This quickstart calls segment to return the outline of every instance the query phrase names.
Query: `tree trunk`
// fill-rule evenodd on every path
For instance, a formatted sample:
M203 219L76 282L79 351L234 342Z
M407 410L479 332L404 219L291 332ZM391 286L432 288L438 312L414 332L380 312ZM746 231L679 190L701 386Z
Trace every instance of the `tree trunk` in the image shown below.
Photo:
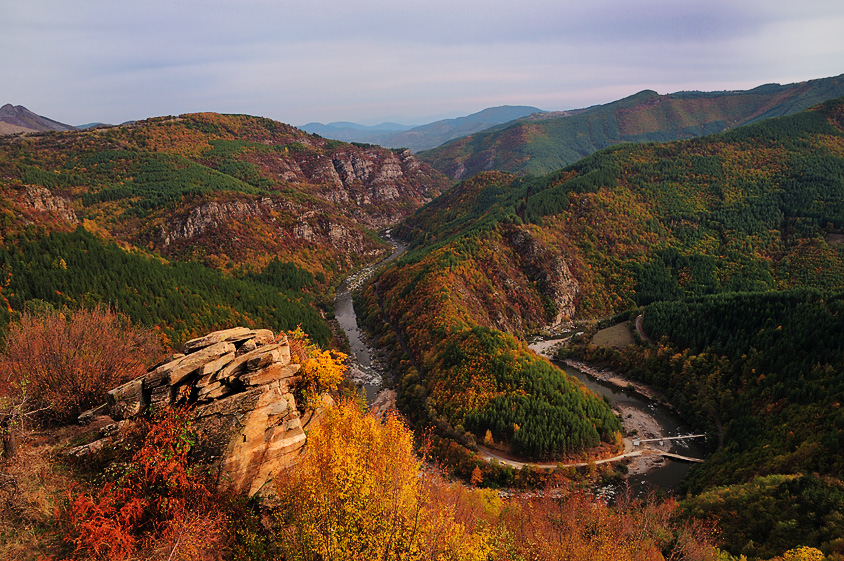
M14 433L10 432L5 434L4 434L2 439L3 443L3 457L6 459L11 459L16 455L17 451L17 442Z

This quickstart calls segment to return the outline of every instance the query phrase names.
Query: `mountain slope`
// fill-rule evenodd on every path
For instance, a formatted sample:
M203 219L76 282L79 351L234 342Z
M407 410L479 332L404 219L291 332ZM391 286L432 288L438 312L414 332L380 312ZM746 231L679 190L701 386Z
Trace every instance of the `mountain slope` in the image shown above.
M528 378L508 378L494 359L470 350L479 345L493 355L525 357L527 350L504 344L508 333L529 334L544 326L565 325L569 318L605 316L648 303L730 292L773 291L807 287L833 292L844 290L844 246L839 242L844 222L844 97L809 111L694 140L663 144L628 144L604 150L558 172L540 178L517 178L511 174L483 173L460 184L407 219L395 232L409 241L409 251L398 263L382 272L363 300L369 317L385 317L404 340L410 359L401 385L404 407L449 419L480 439L488 429L495 441L510 442L516 449L531 450L512 412L542 409L506 401L518 389L541 400L544 390Z
M15 132L30 132L63 131L74 130L73 126L68 125L43 117L32 112L20 105L14 106L9 104L0 107L0 124L4 123L12 127L8 127L0 128L0 134L11 134Z
M370 143L393 148L405 147L417 151L433 148L447 141L464 136L535 113L543 113L539 108L524 106L501 106L486 109L464 117L442 120L414 127L386 123L375 127L366 127L352 123L334 123L327 125L312 123L302 126L303 130L330 138L351 142L359 142Z
M615 102L572 112L540 114L459 139L420 154L420 158L454 179L464 179L482 171L492 170L507 171L523 174L542 174L565 166L608 146L624 142L666 141L692 138L723 131L772 117L794 114L829 99L844 95L844 75L788 85L769 84L745 91L719 92L681 92L663 95L647 90Z
M377 147L364 148L314 137L287 125L256 117L207 113L149 119L133 125L2 138L0 142L0 204L6 212L0 247L11 255L5 260L14 283L25 277L17 267L24 266L14 258L23 242L44 244L52 232L63 236L81 224L97 241L62 241L70 246L118 243L121 251L146 253L152 260L197 261L232 278L287 289L306 286L309 302L329 308L330 290L339 276L385 252L387 247L374 232L395 223L448 186L447 179L416 160L408 151L392 151ZM17 299L4 292L12 313L19 313L32 298L59 305L122 300L87 282L58 285L52 291L34 290L30 281L12 289ZM175 329L171 338L211 328L226 322L227 314L200 314L204 319L191 323L193 314L186 312L177 328L157 314L152 322ZM237 312L257 323L277 305L252 301L240 303L254 310ZM44 252L54 256L42 265L48 269L63 260L71 272L76 266L60 252ZM171 291L180 290L173 274L156 273ZM142 321L145 312L130 301L120 307ZM161 290L160 282L155 289L136 286L130 290L139 295ZM135 269L142 265L112 256L110 260ZM112 272L98 269L87 273L105 279ZM245 285L232 294L259 294ZM219 284L212 275L197 283ZM122 276L134 278L129 270Z

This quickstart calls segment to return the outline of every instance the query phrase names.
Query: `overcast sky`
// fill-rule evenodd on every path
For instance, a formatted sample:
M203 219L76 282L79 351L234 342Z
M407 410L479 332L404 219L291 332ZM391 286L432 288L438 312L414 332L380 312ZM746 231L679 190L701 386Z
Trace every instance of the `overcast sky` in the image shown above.
M371 124L389 120L410 124L466 114L497 105L532 105L549 110L570 109L608 102L649 88L658 91L744 89L771 82L788 83L844 73L844 0L526 0L512 1L490 0L225 0L0 0L0 104L24 105L36 113L73 125L97 121L114 123L154 116L206 111L260 115L296 125L345 120Z

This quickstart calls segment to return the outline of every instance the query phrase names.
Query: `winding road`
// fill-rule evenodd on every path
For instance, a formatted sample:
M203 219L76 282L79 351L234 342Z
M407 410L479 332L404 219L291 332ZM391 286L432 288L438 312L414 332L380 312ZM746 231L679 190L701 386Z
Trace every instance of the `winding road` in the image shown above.
M562 467L585 467L594 463L595 465L619 461L629 458L651 455L659 455L682 461L702 463L702 459L684 456L645 446L636 447L631 439L623 438L624 452L613 457L592 461L569 463L543 463L521 462L503 457L482 446L478 446L479 456L488 462L494 459L501 463L517 469L521 469L528 465L540 469L554 469ZM683 437L672 437L677 440Z

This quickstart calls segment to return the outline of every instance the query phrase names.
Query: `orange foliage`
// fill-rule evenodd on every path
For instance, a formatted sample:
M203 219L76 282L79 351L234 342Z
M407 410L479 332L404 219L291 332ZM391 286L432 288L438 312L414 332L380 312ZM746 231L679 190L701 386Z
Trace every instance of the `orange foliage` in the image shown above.
M318 402L320 394L336 388L342 380L347 370L345 363L347 354L332 350L322 350L311 342L300 327L295 330L288 332L288 340L291 346L291 353L302 366L300 372L301 380L297 387L305 399L305 404L310 407L315 406Z
M666 559L682 559L690 561L715 560L717 551L713 546L715 536L712 527L697 523L680 523L676 517L677 503L672 500L661 502L651 499L644 501L632 499L629 493L622 496L614 507L610 507L585 492L570 490L553 499L547 491L545 498L516 500L505 516L506 525L511 533L514 557L520 556L538 561L589 561L599 559L618 561L662 561Z
M134 554L140 548L155 549L171 543L169 554L171 559L211 559L216 557L216 550L226 537L224 515L216 506L209 484L202 475L188 466L188 456L192 443L188 411L167 408L156 414L152 419L143 421L140 430L146 433L142 444L118 480L104 484L94 495L72 491L68 492L68 503L57 514L65 529L65 540L74 547L73 558L124 559Z
M11 326L4 355L0 359L0 376L8 389L15 389L16 396L6 395L14 400L28 400L28 410L39 410L39 416L52 421L67 422L74 420L85 409L99 404L105 392L144 373L149 362L155 360L159 348L151 332L131 326L125 318L103 307L69 312L48 311L39 316L24 312L19 322Z

